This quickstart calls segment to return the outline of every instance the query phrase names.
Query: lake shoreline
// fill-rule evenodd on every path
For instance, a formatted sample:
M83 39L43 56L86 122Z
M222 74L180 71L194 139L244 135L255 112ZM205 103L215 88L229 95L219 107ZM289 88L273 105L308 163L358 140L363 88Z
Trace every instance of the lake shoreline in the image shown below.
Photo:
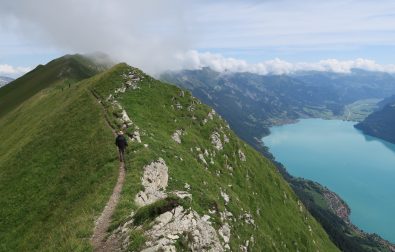
M376 234L373 234L363 231L363 229L352 223L350 219L350 215L351 211L349 205L342 198L332 191L318 183L317 184L326 191L326 194L322 195L328 205L331 207L331 212L347 224L348 228L354 232L359 237L374 241L376 242L390 251L395 251L395 245L389 241L381 237ZM271 129L269 134L259 139L263 147L266 148L270 158L273 162L278 163L285 169L285 173L288 173L284 177L290 176L295 179L304 179L295 177L289 173L289 169L279 162L277 157L271 150L270 146L266 145L264 139L268 136L272 134ZM305 120L305 118L300 118L302 119L292 120L285 124L280 124L283 125L298 124L301 120ZM344 120L337 118L326 118L324 119L320 118L316 120L334 121L333 120L339 121ZM358 123L356 122L353 121L353 123ZM278 125L274 127L279 127Z

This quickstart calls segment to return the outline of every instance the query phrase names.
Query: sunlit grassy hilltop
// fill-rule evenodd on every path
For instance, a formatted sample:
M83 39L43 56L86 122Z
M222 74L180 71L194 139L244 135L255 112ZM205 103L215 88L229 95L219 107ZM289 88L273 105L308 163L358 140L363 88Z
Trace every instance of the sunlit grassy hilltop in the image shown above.
M135 195L142 190L141 179L146 165L161 159L167 164L169 178L167 187L168 197L176 201L173 207L179 205L200 216L208 215L210 224L217 232L227 223L230 229L230 241L225 241L222 235L218 235L221 245L225 248L226 243L232 251L239 251L242 245L252 251L338 251L322 228L310 215L272 164L260 154L242 141L229 129L226 122L190 94L172 85L160 82L125 64L119 64L110 69L91 71L81 56L69 56L53 61L59 63L42 66L0 90L1 103L0 110L0 201L0 251L92 251L90 241L95 221L104 207L115 183L118 171L118 163L111 129L107 122L116 130L123 124L119 119L123 112L116 109L109 100L111 94L130 117L134 125L125 131L131 135L138 129L141 142L131 142L127 153L126 180L110 231L130 220L132 211L140 218L129 227L125 235L129 237L129 243L125 250L138 251L146 247L151 238L147 234L151 232L154 219L164 211L156 211L158 202L140 209L135 202ZM191 241L187 233L181 233L175 243L177 250L187 250ZM139 79L136 87L124 90L125 76L131 73ZM192 197L188 200L174 199L173 191L187 191ZM177 130L181 133L181 140L178 144L172 137ZM79 73L61 79L66 68L68 73ZM213 140L213 133L220 140L221 148ZM220 213L228 213L228 218L222 218Z

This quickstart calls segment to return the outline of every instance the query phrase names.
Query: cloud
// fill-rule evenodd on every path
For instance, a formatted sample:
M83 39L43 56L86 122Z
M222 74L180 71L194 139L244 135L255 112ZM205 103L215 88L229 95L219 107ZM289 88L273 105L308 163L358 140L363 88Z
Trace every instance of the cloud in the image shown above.
M54 46L60 50L69 53L88 53L98 51L106 53L120 61L126 61L135 66L140 67L149 72L155 72L173 64L174 54L192 47L193 36L187 32L189 20L188 9L183 0L172 0L166 1L146 0L142 1L132 0L118 0L114 1L104 0L86 0L82 1L72 0L53 1L49 0L20 0L6 1L0 0L0 28L15 33L28 44L38 44Z
M272 74L289 74L301 71L323 71L341 73L350 73L354 69L360 69L370 71L375 71L391 73L395 73L395 65L382 65L377 63L373 60L359 58L354 60L342 61L335 59L329 59L311 63L303 62L292 63L279 59L275 59L253 64L245 62L247 61L231 58L227 58L219 54L215 54L208 52L200 53L194 50L192 50L184 54L180 54L176 57L179 61L178 68L173 70L188 69L200 69L204 67L209 67L218 72L249 72L263 75Z
M18 39L23 42L17 49L22 48L26 51L35 45L41 53L41 48L68 53L86 53L100 51L109 54L116 60L125 61L150 73L156 73L183 65L210 64L217 69L233 69L241 71L247 68L259 73L282 72L291 72L298 68L328 69L340 72L347 72L350 64L362 67L388 71L388 66L381 66L373 62L364 60L355 60L351 62L328 60L313 64L302 63L294 64L277 59L267 61L263 59L279 57L299 60L328 58L339 58L344 55L338 51L349 52L356 48L389 46L394 50L395 38L395 0L381 0L379 5L376 0L339 0L325 1L307 0L303 1L289 0L151 0L140 1L136 0L34 0L0 0L0 32L6 31L17 35ZM227 58L211 53L200 53L198 57L190 50L217 52L223 50L229 56L254 59L257 64L249 64L245 61L232 58ZM350 58L362 57L369 58L375 53L365 54L360 50ZM378 50L384 58L392 61L391 53ZM7 37L1 39L7 41Z
M29 67L17 67L6 64L0 64L0 75L14 76L18 76L26 73L32 69Z

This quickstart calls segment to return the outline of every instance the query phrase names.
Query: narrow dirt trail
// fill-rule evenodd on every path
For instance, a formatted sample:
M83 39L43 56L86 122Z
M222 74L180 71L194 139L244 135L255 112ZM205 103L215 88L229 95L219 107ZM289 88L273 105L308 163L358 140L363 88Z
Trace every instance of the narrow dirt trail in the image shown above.
M93 247L93 252L110 252L119 250L121 246L120 242L113 237L109 237L107 231L111 223L111 219L114 212L119 201L125 178L125 166L124 162L120 162L118 179L116 184L113 190L113 192L99 218L96 220L93 235L91 239L91 243ZM106 123L111 130L115 138L116 132L111 126L109 122L106 117ZM98 97L92 92L93 96L99 101ZM101 106L105 115L105 108Z
M113 192L103 211L101 215L97 220L95 225L94 232L92 238L92 244L95 252L103 252L116 251L120 247L118 241L113 239L106 239L107 235L107 230L110 225L112 216L119 201L120 197L120 193L121 193L125 178L125 171L124 164L122 161L119 168L119 174L117 182L113 190Z

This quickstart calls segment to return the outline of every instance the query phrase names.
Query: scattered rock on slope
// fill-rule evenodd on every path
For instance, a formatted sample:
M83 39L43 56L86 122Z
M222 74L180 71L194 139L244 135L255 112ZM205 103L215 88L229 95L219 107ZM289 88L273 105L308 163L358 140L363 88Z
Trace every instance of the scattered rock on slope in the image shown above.
M176 206L176 207L159 215L151 222L152 226L143 232L146 239L145 243L141 251L149 252L160 251L176 251L176 242L183 237L187 240L187 246L192 251L206 251L219 252L224 251L224 247L220 240L217 232L209 221L209 216L205 216L201 217L197 212L191 209L186 209L182 206ZM168 167L163 159L159 157L159 160L145 166L143 176L141 180L144 187L144 191L140 191L136 196L135 201L140 206L147 206L159 200L167 197L166 191L168 180ZM128 235L132 229L142 230L142 226L133 226L133 219L115 231L113 235L121 235L124 248L128 247L129 239ZM173 194L181 198L193 198L188 192L178 191L173 192ZM220 229L225 238L222 238L227 241L231 231L225 228ZM225 247L228 247L227 242L225 242Z
M243 151L239 149L238 151L239 159L244 162L246 161L246 157Z
M154 223L157 223L145 234L149 240L146 244L148 248L141 250L146 252L151 251L176 251L174 245L181 235L189 237L188 246L193 251L224 251L216 231L206 219L201 217L194 210L186 210L181 206L178 207L171 211L164 213L155 219Z
M172 138L176 143L181 144L181 137L183 133L183 131L181 130L177 130L173 133Z
M214 146L217 150L222 150L223 148L223 146L220 138L220 134L217 132L213 132L210 138L211 138L211 141Z
M144 174L142 178L142 185L144 186L145 190L138 193L135 198L136 205L142 206L150 204L154 202L159 199L162 199L166 197L166 193L163 191L166 189L168 182L168 168L164 160L160 158L159 160L148 165L144 166Z

